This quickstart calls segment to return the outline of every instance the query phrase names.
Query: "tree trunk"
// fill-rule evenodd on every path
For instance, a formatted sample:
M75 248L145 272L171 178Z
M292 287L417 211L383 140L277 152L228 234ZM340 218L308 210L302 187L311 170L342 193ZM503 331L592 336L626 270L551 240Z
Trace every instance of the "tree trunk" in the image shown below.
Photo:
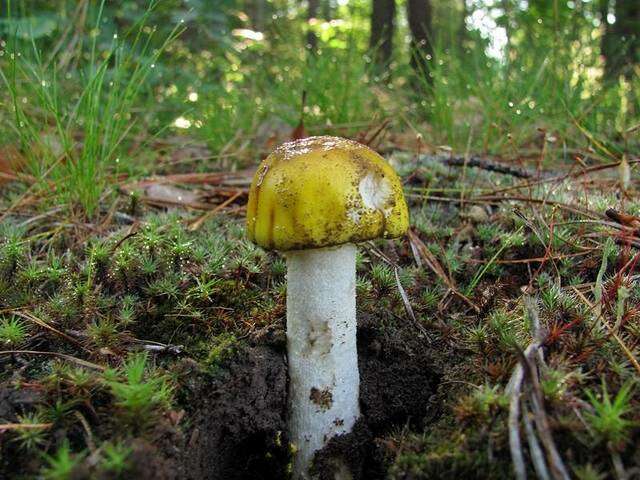
M605 59L605 80L616 80L622 73L628 78L632 77L633 67L640 62L640 3L636 0L616 0L614 9L615 21L612 25L606 22L606 15L610 9L608 0L602 0L600 10L605 22L605 32L602 38L601 51Z
M461 16L459 25L458 30L458 37L456 45L458 49L459 53L464 54L467 41L469 37L467 28L466 21L470 13L467 4L466 0L461 0Z
M612 47L612 42L613 38L612 31L612 27L608 22L608 17L610 5L610 0L600 0L598 7L600 19L603 29L603 33L600 44L601 55L604 60L604 76L605 80L609 80L613 77L612 64L612 60L611 58L613 54Z
M433 48L432 19L432 9L430 0L407 0L408 18L409 25L412 37L410 45L411 47L411 65L417 74L423 76L428 83L432 83L433 79L430 74L430 64L433 60L434 53Z
M386 67L390 62L392 54L393 48L394 22L395 18L395 0L373 0L371 20L370 45L375 63L379 67Z
M251 24L252 29L256 31L263 31L265 26L265 0L248 0L246 8Z
M321 7L321 15L324 20L327 21L331 20L333 17L333 6L331 0L322 0Z
M313 28L314 28L311 24L311 20L318 18L319 0L308 0L307 21L308 19L307 32L307 46L312 52L316 52L317 48L317 37Z
M510 0L502 0L502 7L505 21L504 25L506 38L506 44L505 42L504 52L507 63L507 71L509 70L509 66L512 59L512 52L511 48L512 32L511 24L512 16L512 11L511 7Z

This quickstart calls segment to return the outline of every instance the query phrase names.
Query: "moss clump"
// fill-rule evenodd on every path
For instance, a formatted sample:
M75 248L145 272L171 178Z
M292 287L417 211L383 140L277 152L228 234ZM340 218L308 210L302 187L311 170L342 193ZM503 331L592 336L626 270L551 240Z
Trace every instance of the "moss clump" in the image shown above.
M225 363L234 357L238 350L239 346L238 340L234 334L225 332L212 338L201 345L204 355L202 363L208 373L214 374L218 373Z

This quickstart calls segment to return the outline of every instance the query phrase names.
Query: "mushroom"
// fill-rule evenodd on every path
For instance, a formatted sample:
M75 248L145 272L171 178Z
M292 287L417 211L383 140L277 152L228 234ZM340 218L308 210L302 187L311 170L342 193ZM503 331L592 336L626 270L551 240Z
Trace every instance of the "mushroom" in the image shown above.
M251 184L247 209L247 236L263 248L284 252L287 266L287 320L286 329L289 382L289 438L296 450L293 468L293 479L309 479L314 455L334 436L350 432L359 416L359 378L356 343L356 243L381 237L390 238L402 235L408 229L408 211L399 177L382 157L366 146L343 138L320 136L284 143L261 163ZM340 470L347 471L343 462Z

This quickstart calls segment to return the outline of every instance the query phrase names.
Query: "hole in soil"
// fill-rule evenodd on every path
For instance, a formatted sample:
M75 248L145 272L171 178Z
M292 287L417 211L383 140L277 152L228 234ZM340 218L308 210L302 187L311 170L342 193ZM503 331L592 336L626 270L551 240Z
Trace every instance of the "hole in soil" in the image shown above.
M200 386L196 396L201 402L196 410L191 413L192 426L187 436L183 469L187 479L253 479L272 480L285 478L289 458L286 434L286 404L287 378L284 344L273 346L260 345L247 348L225 376L205 386ZM379 319L361 315L358 330L358 352L361 381L360 391L362 416L353 433L336 439L316 457L320 478L330 478L330 472L339 457L346 458L356 478L371 479L385 478L387 466L383 463L385 457L376 440L393 430L409 425L420 428L426 416L430 398L436 389L440 376L433 364L431 351L409 324L381 329Z

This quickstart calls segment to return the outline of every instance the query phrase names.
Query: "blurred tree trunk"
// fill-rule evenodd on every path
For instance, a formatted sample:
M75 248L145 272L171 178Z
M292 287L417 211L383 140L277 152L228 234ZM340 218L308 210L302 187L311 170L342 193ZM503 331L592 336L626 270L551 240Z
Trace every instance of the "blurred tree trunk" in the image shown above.
M428 83L432 83L433 79L430 74L430 69L429 65L433 60L434 53L433 48L432 15L432 9L430 0L407 0L407 5L408 21L412 36L410 45L411 47L411 65L418 75L423 75L425 79Z
M466 20L470 13L467 4L466 0L461 0L461 16L459 26L457 47L460 53L465 53L465 48L467 41L469 37L466 22Z
M610 72L608 67L609 59L612 53L611 48L611 43L612 37L611 26L608 22L608 17L610 5L610 0L600 0L598 3L598 10L601 23L603 26L603 34L601 38L600 45L601 55L605 62L604 73L605 79L608 77Z
M512 33L511 24L512 12L510 2L510 0L502 0L502 6L504 17L504 24L506 39L506 43L504 48L505 56L508 65L510 64L511 56L511 41Z
M324 20L327 21L331 20L333 17L333 6L331 0L322 0L321 5L321 15Z
M373 0L371 20L370 41L370 45L375 63L379 67L384 67L388 65L391 59L393 47L394 24L395 18L395 0Z
M256 31L263 31L265 26L265 0L247 0L246 5L247 14L251 22L252 29Z
M311 23L311 19L315 19L318 18L318 13L320 1L318 0L308 0L307 18L308 22L307 29L307 44L310 50L314 53L317 49L317 36Z
M601 52L605 59L605 81L615 80L622 74L629 79L633 74L633 67L640 62L640 2L636 0L616 0L614 8L615 21L612 25L606 20L610 9L608 0L601 0L600 11L605 23L605 31L601 43Z

